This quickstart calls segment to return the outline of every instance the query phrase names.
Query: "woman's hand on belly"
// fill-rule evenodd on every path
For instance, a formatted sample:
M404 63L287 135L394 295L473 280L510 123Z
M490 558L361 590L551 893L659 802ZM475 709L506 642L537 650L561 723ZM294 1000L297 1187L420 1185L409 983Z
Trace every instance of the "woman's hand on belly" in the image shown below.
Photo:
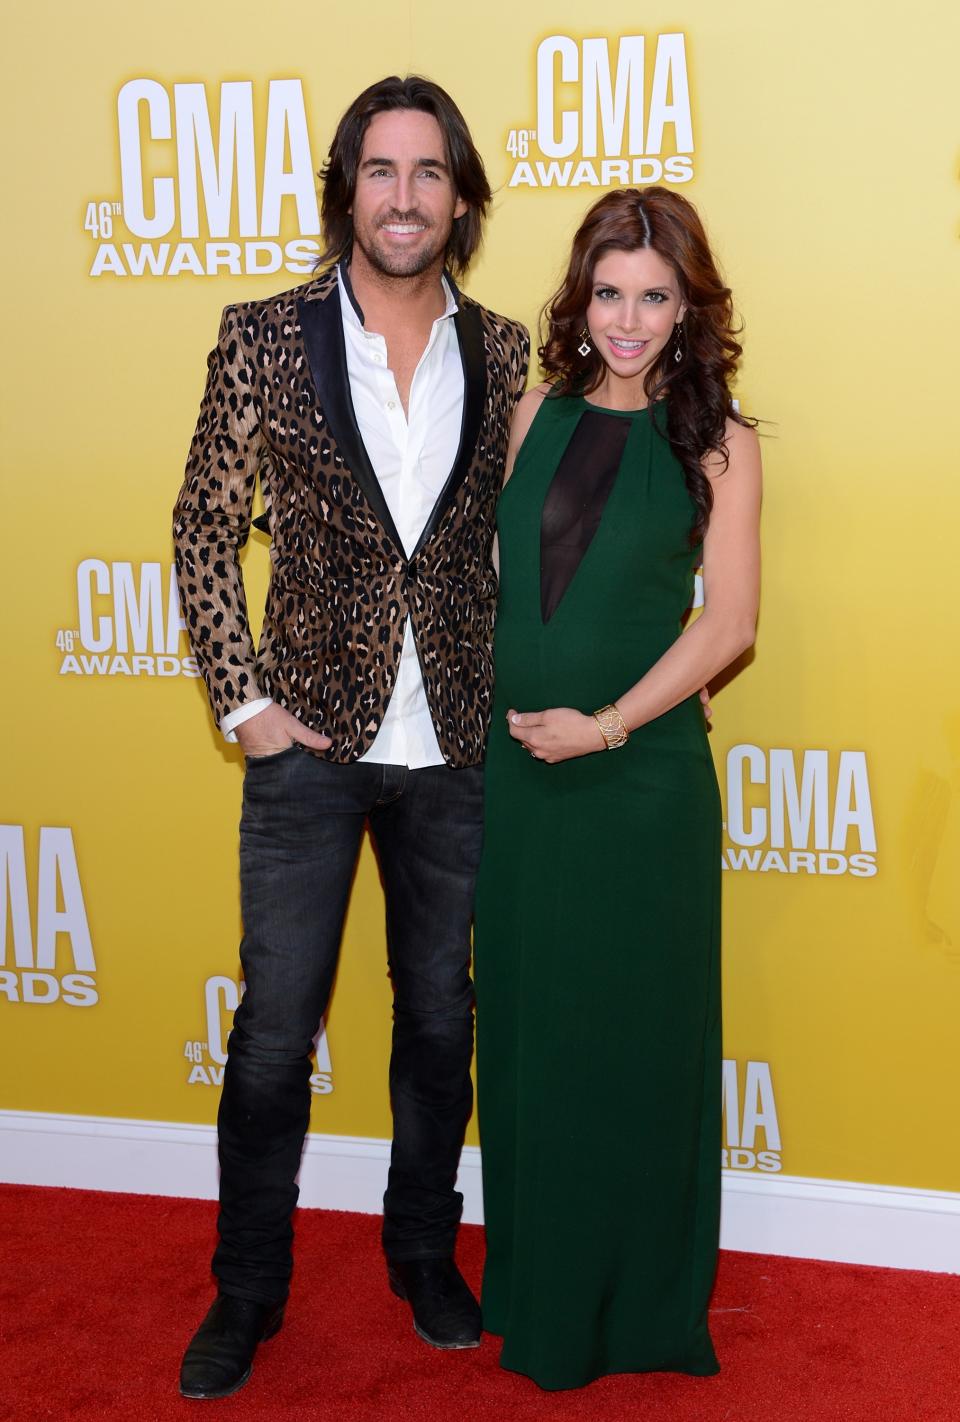
M553 708L536 712L521 712L511 709L507 712L507 723L510 736L535 758L551 764L579 757L606 749L606 743L595 718L571 708Z

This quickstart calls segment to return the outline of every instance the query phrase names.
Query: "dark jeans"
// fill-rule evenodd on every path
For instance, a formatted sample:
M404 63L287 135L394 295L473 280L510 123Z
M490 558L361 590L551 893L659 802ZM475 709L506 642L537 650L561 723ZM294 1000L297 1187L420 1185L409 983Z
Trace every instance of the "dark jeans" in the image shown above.
M292 1215L298 1197L297 1176L310 1110L309 1055L333 982L349 891L365 823L369 821L385 885L389 964L395 993L390 1080L394 1136L384 1207L383 1244L389 1259L442 1257L452 1253L463 1202L453 1185L472 1099L473 995L469 973L470 931L475 877L482 840L482 769L332 764L294 746L279 755L247 761L240 835L241 894L244 934L240 952L246 986L230 1036L218 1122L221 1175L220 1241L212 1263L223 1293L269 1303L286 1297L291 1270Z

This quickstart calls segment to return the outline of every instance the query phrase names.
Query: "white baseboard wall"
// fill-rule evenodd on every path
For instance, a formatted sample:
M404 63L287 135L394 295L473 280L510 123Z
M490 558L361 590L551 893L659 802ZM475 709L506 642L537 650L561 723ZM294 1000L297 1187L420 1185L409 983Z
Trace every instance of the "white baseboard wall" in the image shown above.
M960 1274L960 1194L789 1176L724 1171L721 1246L726 1249ZM83 1116L32 1113L0 1110L0 1178L3 1182L209 1199L218 1194L214 1127ZM325 1135L308 1136L300 1177L302 1206L380 1213L389 1155L389 1142L380 1139ZM463 1151L458 1184L465 1198L464 1219L471 1223L483 1223L479 1148L468 1146Z

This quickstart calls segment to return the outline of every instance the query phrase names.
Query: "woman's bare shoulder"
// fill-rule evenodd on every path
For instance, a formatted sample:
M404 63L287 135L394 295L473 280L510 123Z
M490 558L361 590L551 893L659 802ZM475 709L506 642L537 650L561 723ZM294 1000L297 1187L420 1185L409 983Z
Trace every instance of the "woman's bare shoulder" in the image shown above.
M708 478L714 479L728 472L730 468L759 465L760 453L758 436L753 426L728 417L724 433L725 450L721 452L716 450L710 452L701 463Z
M504 483L510 478L518 452L526 437L540 407L552 388L549 383L545 382L525 392L519 401L514 411L509 440Z
M518 403L514 419L522 412L530 411L534 415L543 401L550 393L553 388L549 382L543 382L526 391Z
M755 450L759 448L759 442L756 430L753 424L745 424L729 416L725 425L725 439L729 448L734 449L741 453Z

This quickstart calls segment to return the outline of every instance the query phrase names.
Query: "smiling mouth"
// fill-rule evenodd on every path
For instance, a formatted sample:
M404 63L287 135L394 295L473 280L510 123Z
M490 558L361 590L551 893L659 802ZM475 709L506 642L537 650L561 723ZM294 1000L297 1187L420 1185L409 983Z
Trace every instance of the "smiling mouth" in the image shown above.
M397 236L410 236L415 235L427 230L425 224L413 223L398 223L394 222L382 224L381 230Z
M608 336L608 341L615 353L628 357L635 356L644 350L649 343L647 340L629 340Z

